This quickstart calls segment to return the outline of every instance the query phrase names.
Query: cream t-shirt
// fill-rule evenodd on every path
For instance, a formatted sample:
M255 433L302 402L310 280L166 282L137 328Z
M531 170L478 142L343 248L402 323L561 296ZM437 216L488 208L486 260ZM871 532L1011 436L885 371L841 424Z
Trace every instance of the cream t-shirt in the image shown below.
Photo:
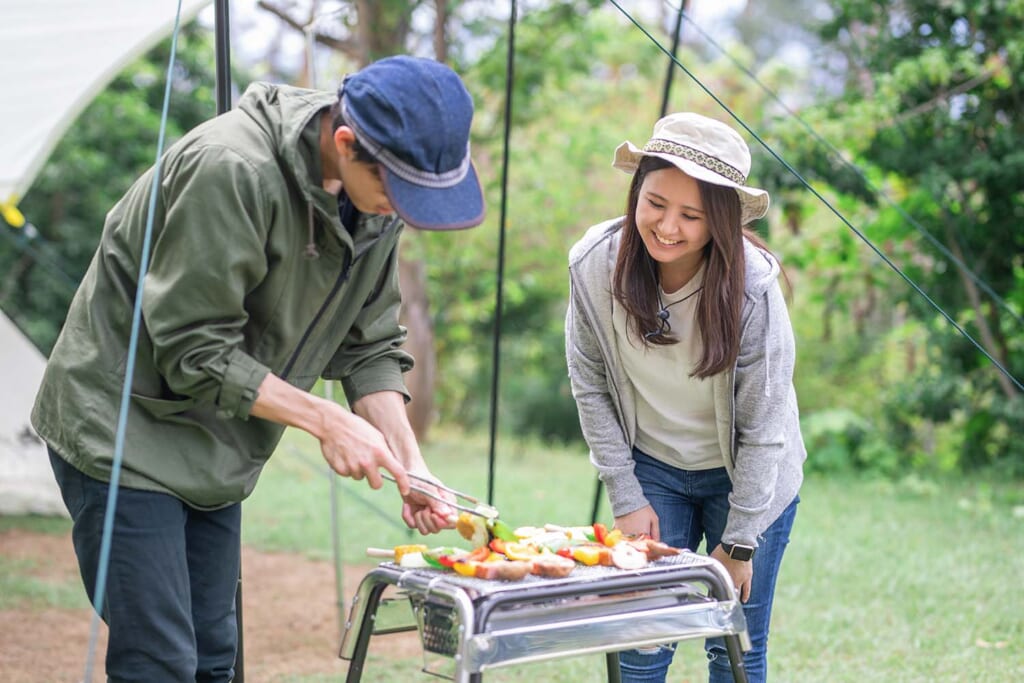
M656 459L684 470L702 470L725 466L718 438L711 379L702 380L689 377L702 352L701 338L695 324L697 293L703 285L704 266L681 290L671 294L660 291L662 304L669 314L668 323L679 342L671 345L646 347L632 335L628 334L626 313L618 303L613 303L613 325L621 362L626 375L633 385L637 406L636 447Z

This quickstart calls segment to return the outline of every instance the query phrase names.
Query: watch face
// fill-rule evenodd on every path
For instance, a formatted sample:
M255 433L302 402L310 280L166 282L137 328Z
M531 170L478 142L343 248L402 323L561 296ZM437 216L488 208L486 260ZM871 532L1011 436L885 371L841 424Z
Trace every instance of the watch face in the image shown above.
M741 561L750 561L754 553L754 549L753 547L736 544L730 547L729 552L729 556L733 559Z

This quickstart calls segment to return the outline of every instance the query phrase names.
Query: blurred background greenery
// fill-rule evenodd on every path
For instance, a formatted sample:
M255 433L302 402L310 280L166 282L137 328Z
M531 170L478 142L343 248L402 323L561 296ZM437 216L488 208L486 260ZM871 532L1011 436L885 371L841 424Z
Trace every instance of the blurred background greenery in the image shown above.
M877 3L864 0L731 2L712 15L707 2L692 0L683 24L678 59L1016 378L1024 377L1024 151L1024 120L1018 112L1024 97L1024 3L923 0ZM812 473L873 472L895 479L985 471L1020 481L1024 476L1024 396L1016 386L750 135L754 155L753 182L773 192L773 210L756 227L781 256L794 286L790 308L798 340L797 386ZM628 177L610 168L611 151L624 138L643 143L660 111L668 58L624 16L631 13L663 46L669 46L677 8L662 2L605 3L594 0L541 0L522 4L516 31L499 389L499 437L582 444L564 362L562 326L567 297L566 251L589 225L622 213ZM333 88L343 73L381 55L404 51L444 58L463 75L478 104L473 147L491 208L485 225L471 232L406 236L401 258L416 274L402 285L423 302L426 324L410 322L412 337L430 342L417 353L434 380L416 386L417 431L426 444L439 426L474 432L488 427L500 219L508 7L476 0L410 1L387 3L322 2L258 3L263 25L272 24L261 52L250 45L234 62L236 91L257 78L302 84ZM0 306L45 353L52 346L77 282L88 265L107 211L136 176L153 161L169 44L163 44L123 71L75 122L20 205L36 232L0 227ZM214 113L213 33L202 15L180 37L170 110L169 141ZM684 73L676 68L668 108L730 117ZM284 48L314 16L317 45L313 62ZM237 14L235 30L243 35L253 18Z
M1021 598L1013 580L1024 572L1024 398L1020 390L751 135L745 134L755 156L751 181L771 191L774 208L756 227L781 257L793 286L789 310L798 341L797 387L809 457L797 529L783 569L773 627L773 679L787 681L1002 681L1022 678ZM689 0L677 58L1019 381L1024 377L1024 122L1024 1L900 0L883 4L866 0ZM645 141L661 109L668 57L624 16L631 13L663 47L670 46L680 0L607 3L596 0L534 0L519 3L510 140L494 501L510 523L589 523L595 485L566 378L562 327L568 293L566 253L588 226L623 212L628 177L610 168L611 153L622 140ZM426 314L409 320L419 364L435 379L415 386L416 426L433 470L456 489L485 492L501 201L508 6L488 0L361 2L342 0L233 1L234 90L257 78L332 89L346 72L385 54L405 52L444 59L463 76L477 103L473 148L490 206L487 222L473 231L403 237L404 289ZM0 307L46 354L100 236L104 216L138 174L153 162L169 47L166 42L124 70L75 121L20 204L35 230L0 227ZM365 548L406 542L394 492L336 478L341 506L332 530L326 473L315 442L289 431L243 511L246 545L330 559L337 534L344 564L362 564ZM180 36L167 140L215 114L212 18L205 13ZM30 568L0 556L0 609L12 604L85 605L80 586L41 583ZM488 674L488 680L597 680L602 662L591 660ZM729 115L677 67L668 109L692 110L729 121ZM676 659L673 681L704 677L700 645L688 645ZM367 680L410 680L414 664L374 659ZM67 533L65 521L0 517L0 531L12 527ZM317 45L309 61L300 28L309 24Z

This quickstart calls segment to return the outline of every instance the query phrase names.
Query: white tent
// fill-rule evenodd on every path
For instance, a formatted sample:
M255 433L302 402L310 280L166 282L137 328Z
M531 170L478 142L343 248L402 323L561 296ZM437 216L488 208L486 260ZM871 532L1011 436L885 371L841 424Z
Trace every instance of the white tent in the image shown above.
M32 404L45 367L45 358L5 315L0 313L0 373L5 388L0 393L0 514L66 514L50 468L45 446L32 429L29 420Z
M51 151L77 116L122 68L172 32L178 5L177 0L0 0L0 113L0 207L6 220L20 215L10 209L27 190ZM49 465L45 447L32 430L28 416L43 373L45 359L4 314L0 313L0 492L0 514L66 514ZM182 0L182 24L192 19L210 0ZM0 229L9 229L0 221Z
M0 92L4 93L0 100L0 203L18 203L57 142L77 116L121 69L169 34L173 28L177 5L176 0L2 0L0 6ZM182 0L182 24L193 18L210 0Z

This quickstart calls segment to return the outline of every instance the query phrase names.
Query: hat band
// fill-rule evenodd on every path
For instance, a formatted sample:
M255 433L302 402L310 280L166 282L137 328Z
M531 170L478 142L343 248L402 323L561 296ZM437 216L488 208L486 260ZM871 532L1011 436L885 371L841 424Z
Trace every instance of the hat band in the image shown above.
M457 185L467 176L471 163L470 151L468 141L465 155L458 167L442 173L433 173L419 169L401 159L390 150L375 141L361 129L350 114L348 98L343 96L340 103L342 113L347 125L352 128L359 142L390 171L407 182L423 187L435 189L444 189Z
M746 184L746 176L734 167L695 148L663 139L652 139L644 145L643 152L666 153L681 157L717 174L741 186Z

